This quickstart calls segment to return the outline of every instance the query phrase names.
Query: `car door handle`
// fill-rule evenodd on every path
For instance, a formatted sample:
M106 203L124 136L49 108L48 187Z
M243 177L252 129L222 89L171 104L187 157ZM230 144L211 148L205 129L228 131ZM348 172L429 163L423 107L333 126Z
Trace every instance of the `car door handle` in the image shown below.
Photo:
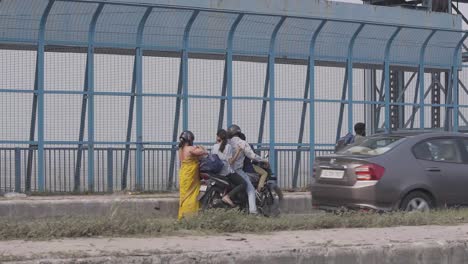
M430 167L425 169L427 170L425 171L432 172L441 172L441 169L437 167Z

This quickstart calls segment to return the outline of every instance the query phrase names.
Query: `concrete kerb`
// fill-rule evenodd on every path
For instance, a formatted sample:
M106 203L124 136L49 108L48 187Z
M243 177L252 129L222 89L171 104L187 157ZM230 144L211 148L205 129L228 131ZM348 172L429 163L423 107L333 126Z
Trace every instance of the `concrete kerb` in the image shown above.
M95 216L112 214L117 211L148 217L176 217L178 208L179 200L173 193L166 195L120 195L98 196L67 196L31 197L11 199L0 199L0 217L14 219L26 219L52 217L75 216ZM281 213L296 214L312 213L311 198L310 193L295 193L285 194L284 200L280 203Z

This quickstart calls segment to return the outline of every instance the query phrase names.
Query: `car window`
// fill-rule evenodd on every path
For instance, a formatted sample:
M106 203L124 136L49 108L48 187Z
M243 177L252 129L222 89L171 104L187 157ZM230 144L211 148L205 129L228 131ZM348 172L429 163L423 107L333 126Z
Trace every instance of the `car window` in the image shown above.
M350 145L343 149L337 152L337 154L351 155L355 154L360 155L374 156L383 154L388 151L392 149L402 141L405 137L393 136L379 136L377 137L371 137L367 138L363 141L357 144Z
M414 147L413 152L417 159L437 161L446 162L454 162L461 163L462 161L461 154L457 146L457 142L452 139L434 139L419 143Z

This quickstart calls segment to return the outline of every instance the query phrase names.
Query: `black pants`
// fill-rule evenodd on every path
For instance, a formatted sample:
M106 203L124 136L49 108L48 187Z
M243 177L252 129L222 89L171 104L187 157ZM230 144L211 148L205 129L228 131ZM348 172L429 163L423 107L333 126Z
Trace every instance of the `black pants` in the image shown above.
M235 199L235 198L237 194L245 192L246 188L246 183L244 179L239 175L235 173L231 173L226 176L229 181L234 185L234 188L227 194L231 199Z

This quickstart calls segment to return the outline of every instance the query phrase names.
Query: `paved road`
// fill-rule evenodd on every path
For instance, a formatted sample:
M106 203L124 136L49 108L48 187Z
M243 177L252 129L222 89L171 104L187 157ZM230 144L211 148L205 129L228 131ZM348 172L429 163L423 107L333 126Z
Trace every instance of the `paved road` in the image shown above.
M287 231L261 235L245 234L228 234L216 236L197 236L149 238L109 238L65 239L46 241L0 241L0 262L5 263L8 259L20 263L37 263L41 260L50 263L68 263L75 261L82 263L236 263L348 263L468 263L468 224L456 226L432 226L354 229L336 229L305 231Z

